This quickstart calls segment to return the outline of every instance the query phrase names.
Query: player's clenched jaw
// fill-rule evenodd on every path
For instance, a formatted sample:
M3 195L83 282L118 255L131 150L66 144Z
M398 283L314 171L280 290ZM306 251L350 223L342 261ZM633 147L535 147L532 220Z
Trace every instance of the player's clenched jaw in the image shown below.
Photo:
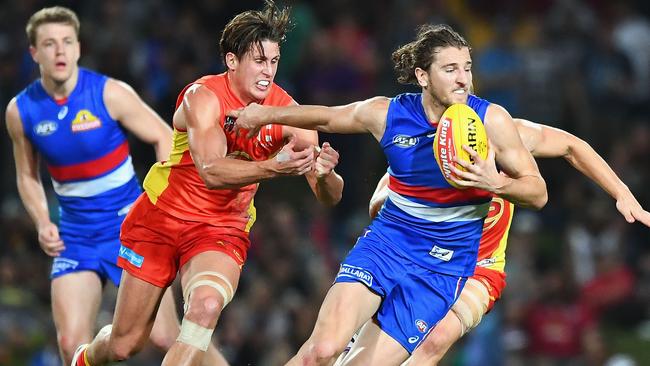
M35 45L30 46L30 52L35 62L39 65L41 76L57 83L63 83L70 79L70 78L77 69L77 65L80 55L80 46L75 29L71 25L60 23L48 23L37 26L36 33Z
M239 59L234 53L226 53L225 58L226 64L228 68L230 81L235 92L244 104L248 104L252 102L258 102L266 98L270 91L277 69L280 57L280 48L278 43L268 40L262 40L259 44L253 43L250 49Z
M447 47L438 48L434 54L434 59L426 73L422 72L418 76L418 80L423 88L423 92L428 93L435 104L441 104L444 108L456 103L466 103L472 84L472 72L471 70L472 62L469 48L465 47L458 48L451 46Z

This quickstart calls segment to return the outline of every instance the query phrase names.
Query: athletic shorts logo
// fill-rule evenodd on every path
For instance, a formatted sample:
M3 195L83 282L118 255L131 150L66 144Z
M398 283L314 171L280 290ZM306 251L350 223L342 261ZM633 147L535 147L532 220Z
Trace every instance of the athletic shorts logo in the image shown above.
M53 261L52 269L51 273L54 274L65 271L71 269L75 269L79 264L79 262L71 259L60 257L56 257Z
M431 250L429 254L430 255L443 261L448 261L452 258L454 251L452 250L447 249L439 247L436 244Z
M119 252L119 256L138 268L142 268L141 267L143 263L144 257L136 253L132 250L126 247L122 246L121 245Z
M412 344L416 343L419 339L418 335L413 337L409 337L408 340L409 343Z
M428 325L427 324L424 320L418 319L417 319L415 323L416 326L419 332L420 331L422 333L426 333L428 329Z
M345 264L342 264L336 278L343 277L355 278L359 280L367 286L370 287L372 286L373 276L366 270L362 268L349 265Z

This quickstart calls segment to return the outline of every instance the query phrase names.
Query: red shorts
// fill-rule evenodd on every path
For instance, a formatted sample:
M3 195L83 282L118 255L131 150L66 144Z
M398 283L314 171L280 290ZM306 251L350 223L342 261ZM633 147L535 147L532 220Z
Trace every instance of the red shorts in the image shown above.
M474 275L470 278L472 278L479 281L485 285L488 290L489 295L490 299L486 313L490 311L493 307L495 303L501 296L502 292L506 285L506 280L505 282L506 274L503 272L499 271L476 266Z
M135 277L162 288L170 285L175 278L179 269L193 257L200 253L208 251L217 251L225 253L233 259L241 268L247 257L247 251L250 245L248 234L240 230L229 227L214 226L207 223L182 220L171 215L152 204L144 192L137 200L122 224L120 237L122 244L118 258L118 265Z

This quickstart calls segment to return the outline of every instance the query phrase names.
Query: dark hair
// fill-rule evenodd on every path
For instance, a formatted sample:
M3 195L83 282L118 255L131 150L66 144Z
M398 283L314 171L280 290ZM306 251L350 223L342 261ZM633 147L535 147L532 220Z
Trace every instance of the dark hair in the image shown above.
M438 52L440 48L451 47L459 48L468 47L471 51L471 48L466 40L449 26L444 24L436 25L427 24L419 27L415 40L401 47L392 53L392 59L399 83L419 85L415 76L415 69L420 68L427 71L433 61L434 54Z
M32 15L28 21L26 27L26 33L31 46L36 46L36 36L37 30L40 25L52 23L59 23L69 25L73 27L78 39L79 35L80 22L75 12L65 7L59 6L55 6L53 7L43 8Z
M240 58L254 47L258 47L259 51L263 52L262 41L267 40L274 42L281 43L285 40L286 34L291 26L290 11L287 7L280 9L276 7L273 0L265 0L265 8L262 10L252 10L241 13L237 15L225 26L219 43L220 47L222 60L225 65L225 57L227 53L231 52Z

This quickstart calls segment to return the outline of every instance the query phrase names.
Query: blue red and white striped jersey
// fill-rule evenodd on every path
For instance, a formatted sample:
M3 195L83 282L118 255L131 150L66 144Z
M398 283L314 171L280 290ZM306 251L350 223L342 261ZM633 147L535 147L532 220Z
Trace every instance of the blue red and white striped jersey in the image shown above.
M385 204L376 219L369 228L385 236L387 242L420 264L432 270L453 275L468 276L473 274L484 219L487 215L491 199L491 193L476 189L456 189L445 180L435 159L433 149L433 140L436 132L437 122L428 121L422 103L422 94L400 94L391 100L387 116L385 131L380 143L389 162L389 194ZM483 119L489 102L470 94L467 104Z
M26 137L42 157L51 176L53 187L59 201L61 222L85 224L87 229L99 229L119 223L141 191L134 171L124 128L110 116L104 103L103 94L108 77L80 67L76 86L67 99L57 101L47 94L42 85L40 79L33 82L17 96L17 104Z

